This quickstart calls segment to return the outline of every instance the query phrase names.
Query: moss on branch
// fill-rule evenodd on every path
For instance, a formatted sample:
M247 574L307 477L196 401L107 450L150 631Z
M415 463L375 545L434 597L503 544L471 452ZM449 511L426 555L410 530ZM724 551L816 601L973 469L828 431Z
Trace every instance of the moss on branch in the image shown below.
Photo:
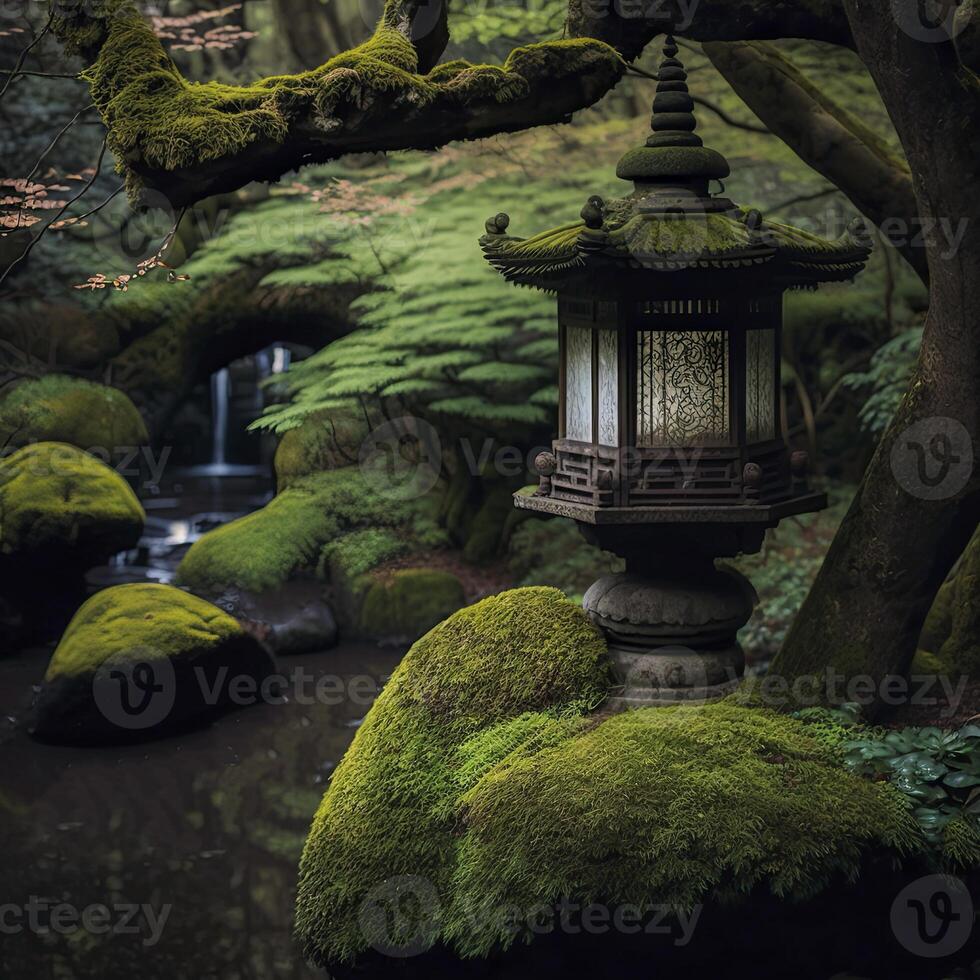
M391 0L372 38L307 72L269 77L245 86L187 82L131 0L100 0L94 13L61 16L53 27L68 51L92 60L83 74L108 131L108 144L134 198L145 183L160 187L173 204L187 203L216 189L214 182L193 190L194 171L207 171L209 181L224 165L235 174L224 179L227 186L245 183L248 179L274 177L310 158L323 160L354 150L423 147L559 119L599 97L618 80L624 68L615 50L592 39L540 43L513 50L503 66L450 62L421 74L419 52L409 37L405 9ZM492 116L484 130L469 118L486 106ZM516 104L514 118L500 117L499 106ZM254 155L252 170L235 159L248 152ZM171 188L166 177L179 173L180 191ZM574 90L567 84L577 78L584 82Z

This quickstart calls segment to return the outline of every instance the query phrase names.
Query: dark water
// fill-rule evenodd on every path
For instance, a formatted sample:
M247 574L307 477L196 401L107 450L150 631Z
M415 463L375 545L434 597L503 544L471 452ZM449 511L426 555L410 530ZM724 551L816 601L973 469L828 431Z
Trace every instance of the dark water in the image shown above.
M317 677L337 677L330 691L356 683L356 702L338 695L336 704L301 704L294 697L284 704L249 705L203 729L171 739L117 748L75 748L37 744L19 727L24 707L47 662L49 650L31 650L0 661L0 809L4 842L0 886L0 905L11 904L0 922L0 976L5 980L38 980L42 978L298 978L318 975L307 968L290 937L297 866L306 832L331 772L352 739L372 691L394 669L401 652L348 643L325 653L281 659L280 669L287 674L299 669L309 690ZM100 934L51 917L60 902L77 911L107 905L114 933ZM126 905L143 907L126 923ZM97 909L89 920L104 929ZM32 895L38 907L30 921Z
M27 709L56 643L0 657L0 980L103 978L298 978L314 976L291 939L297 865L306 833L333 769L346 750L375 695L401 657L401 651L350 642L322 653L279 658L279 672L288 678L286 703L249 705L199 730L168 739L114 748L79 748L39 744L26 735ZM124 582L170 582L183 554L202 533L264 505L272 493L268 468L224 465L169 470L159 485L139 487L148 518L139 547L88 573L84 587L64 596L64 621L50 624L55 637L86 594ZM325 685L320 701L313 697L318 680Z

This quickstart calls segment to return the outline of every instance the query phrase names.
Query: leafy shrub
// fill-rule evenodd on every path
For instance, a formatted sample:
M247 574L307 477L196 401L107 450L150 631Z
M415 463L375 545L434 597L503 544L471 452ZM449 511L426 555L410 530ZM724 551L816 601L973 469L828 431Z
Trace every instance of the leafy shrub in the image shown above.
M845 745L845 764L851 771L864 776L888 781L915 802L914 815L925 837L934 846L948 851L947 833L952 823L965 822L966 828L957 828L954 833L958 841L972 830L975 861L980 861L980 725L969 724L956 731L944 731L934 727L912 728L884 733L876 732L848 741Z
M858 415L863 427L876 436L883 432L891 420L909 383L921 342L922 327L914 327L904 331L883 344L875 353L867 370L846 375L843 382L849 389L870 390Z

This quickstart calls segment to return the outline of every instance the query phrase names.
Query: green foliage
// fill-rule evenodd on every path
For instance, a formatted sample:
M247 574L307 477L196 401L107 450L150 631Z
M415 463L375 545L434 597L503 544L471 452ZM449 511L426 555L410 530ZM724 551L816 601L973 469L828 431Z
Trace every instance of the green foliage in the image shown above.
M127 395L117 389L82 379L50 373L39 379L26 380L13 387L0 401L0 445L20 445L40 441L67 443L87 451L99 450L110 454L125 446L134 448L147 444L149 437L141 415Z
M846 743L845 764L851 771L870 778L885 779L913 801L915 817L926 840L947 857L968 866L980 863L980 726L971 723L955 731L944 731L934 727L906 728L901 731L874 731L863 737L854 738ZM950 828L955 840L946 841Z
M850 494L845 492L831 507L822 512L784 520L779 527L768 531L762 551L755 555L743 556L732 563L749 578L759 597L759 602L746 626L739 632L739 639L750 660L768 660L778 651L815 578L836 530L845 513Z
M402 535L391 529L380 527L371 527L358 531L353 531L324 546L321 555L321 568L341 570L345 577L352 580L364 575L384 562L404 554L408 549L408 543Z
M915 849L920 839L906 800L894 787L859 778L840 766L839 754L800 720L729 701L702 706L637 710L604 718L586 713L600 703L609 682L603 640L581 611L553 589L535 588L507 592L460 611L415 644L376 701L336 773L315 817L301 863L296 929L309 955L321 963L352 959L371 945L362 914L365 898L409 875L427 878L436 891L441 914L431 930L463 956L481 955L516 938L501 909L530 910L563 899L635 904L657 900L681 909L711 898L735 899L759 885L780 895L809 896L841 876L853 878L868 848ZM391 942L409 942L419 924L403 905Z
M877 437L883 432L893 417L909 384L918 354L922 336L922 327L914 327L905 330L889 340L875 352L866 371L849 373L844 379L844 384L853 389L867 391L866 399L859 413L862 426Z
M486 151L445 152L429 162L403 159L382 170L368 167L358 178L359 192L347 191L352 208L386 176L398 196L388 208L379 206L334 246L337 267L379 268L372 287L352 303L360 328L291 368L286 377L290 403L271 407L255 425L282 432L313 414L332 414L366 402L370 407L385 402L390 414L407 413L430 419L443 434L483 427L502 439L523 444L549 435L555 409L550 384L557 370L557 335L552 298L511 288L480 260L476 241L495 202L520 201L527 225L550 220L557 211L574 210L574 200L595 188L599 169L594 162L558 181L546 180L529 195L526 170L546 172L547 149L529 143L530 154L519 151L517 161L495 159ZM310 277L322 283L330 273L330 261L309 268Z
M119 664L135 659L143 661L182 655L200 655L231 637L241 635L243 631L238 621L211 603L172 586L157 584L132 583L107 588L94 595L79 608L62 637L47 668L44 680L49 682L61 677L94 672L103 663L110 659Z
M453 50L465 48L468 55L477 45L484 57L502 58L507 50L515 45L558 35L562 28L567 11L567 6L558 0L538 0L534 3L514 5L506 2L489 3L464 7L453 14L451 44Z
M75 558L87 559L94 565L116 552L136 545L145 517L142 506L125 480L106 464L69 444L40 441L23 447L0 461L0 554L29 558L38 552L50 553L53 567L59 567Z
M231 586L259 592L279 586L300 570L316 568L324 548L341 539L347 533L368 528L400 528L407 542L430 542L439 535L427 500L394 501L384 494L384 474L368 478L362 469L348 467L297 479L261 509L206 534L194 543L178 567L176 581L201 592L216 593Z

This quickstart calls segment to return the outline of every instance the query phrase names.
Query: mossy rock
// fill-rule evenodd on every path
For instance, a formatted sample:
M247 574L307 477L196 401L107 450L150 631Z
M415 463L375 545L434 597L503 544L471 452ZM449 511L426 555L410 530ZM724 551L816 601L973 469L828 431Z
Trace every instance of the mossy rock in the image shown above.
M38 379L21 382L0 401L0 440L9 440L9 444L20 446L39 441L63 442L111 460L128 450L145 445L149 442L149 435L140 413L127 395L118 389L65 375L51 374Z
M360 609L359 634L394 643L409 643L417 639L441 621L464 605L465 597L462 584L456 576L447 571L420 568L397 570L375 581L367 591Z
M365 427L363 421L334 413L314 413L299 426L284 433L276 449L274 465L278 490L283 490L298 479L320 472L341 468L357 457L360 444L364 437Z
M274 672L274 662L268 651L233 618L212 604L172 586L157 584L124 584L103 590L86 601L70 622L49 663L35 704L33 734L43 740L84 744L122 741L168 734L221 712L236 702L252 700L251 684L257 685Z
M939 590L925 622L919 641L919 648L911 668L916 673L974 677L980 675L980 547L980 528L974 534L949 577Z
M100 564L113 554L135 546L139 539L145 518L142 506L130 487L118 473L96 458L68 444L41 441L22 448L0 461L0 561L17 563L19 569L34 567L55 571L68 571Z
M232 587L257 593L273 589L299 574L311 574L324 567L323 550L346 534L367 528L394 528L405 542L423 548L436 547L445 540L428 511L429 500L393 501L378 490L383 483L367 478L360 467L347 467L297 479L261 509L203 535L188 551L177 570L177 583L203 595L216 595Z
M350 962L381 947L395 955L420 941L469 957L508 947L520 934L500 911L554 906L563 899L612 905L657 903L682 909L710 899L737 901L752 891L803 898L857 873L863 856L880 848L903 854L921 842L907 801L893 786L857 778L842 768L840 748L799 719L729 701L709 705L646 709L605 717L591 713L609 688L605 642L582 611L554 589L537 587L509 591L462 609L414 644L373 706L333 778L312 825L301 862L296 927L308 956L322 965ZM415 914L403 903L394 925L375 923L370 909L399 901L399 883L423 882L427 894Z
M373 527L353 531L327 544L322 550L318 571L321 578L329 581L334 610L343 628L355 632L359 629L362 608L365 597L375 583L375 579L370 573L384 562L402 555L409 549L404 535L394 529Z

